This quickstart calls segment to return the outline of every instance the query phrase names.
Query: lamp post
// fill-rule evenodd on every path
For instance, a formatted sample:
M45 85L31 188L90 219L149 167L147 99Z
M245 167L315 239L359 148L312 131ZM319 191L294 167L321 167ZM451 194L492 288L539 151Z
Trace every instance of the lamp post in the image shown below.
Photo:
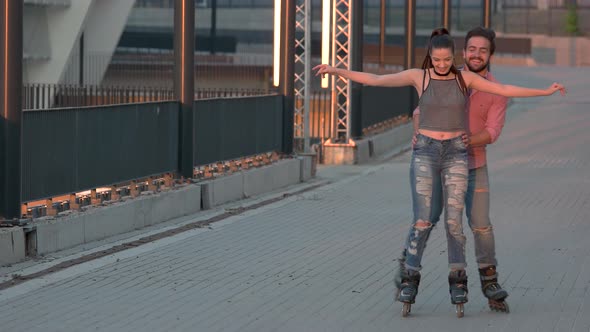
M23 21L23 1L1 0L0 19L0 41L2 49L0 57L0 74L2 81L0 96L1 109L0 122L0 213L4 219L20 218L21 192L21 159L22 95Z

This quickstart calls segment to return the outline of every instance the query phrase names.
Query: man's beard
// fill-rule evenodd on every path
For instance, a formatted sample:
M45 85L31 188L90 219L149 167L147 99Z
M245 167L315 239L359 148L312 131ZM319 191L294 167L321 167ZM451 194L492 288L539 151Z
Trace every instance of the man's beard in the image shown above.
M465 63L469 70L476 73L479 73L487 69L489 64L489 60L488 62L484 62L483 59L479 58L473 58L469 60L477 60L481 61L481 67L477 68L472 67L469 63L469 61L468 61Z

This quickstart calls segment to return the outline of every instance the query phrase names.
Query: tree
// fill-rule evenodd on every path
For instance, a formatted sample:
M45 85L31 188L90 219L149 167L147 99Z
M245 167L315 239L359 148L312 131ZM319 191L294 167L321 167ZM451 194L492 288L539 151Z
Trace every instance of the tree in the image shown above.
M568 5L568 11L566 19L566 32L573 36L579 35L580 32L578 22L577 6L575 3Z

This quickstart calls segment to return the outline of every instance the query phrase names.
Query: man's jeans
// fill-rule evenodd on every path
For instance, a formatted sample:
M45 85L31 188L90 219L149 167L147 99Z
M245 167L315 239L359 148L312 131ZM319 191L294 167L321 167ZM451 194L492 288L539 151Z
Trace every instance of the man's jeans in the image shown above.
M467 158L467 149L461 137L445 140L438 140L419 134L413 152L410 170L410 179L412 190L414 220L406 241L405 256L407 269L419 271L421 267L421 261L426 244L432 228L439 219L443 201L445 209L445 226L447 237L449 267L452 269L465 269L465 237L463 233L462 218L467 188L468 169Z
M466 213L469 225L474 235L474 242L476 258L479 268L484 268L493 265L497 265L495 250L495 242L493 228L489 216L489 182L487 166L469 170L468 188L466 198Z

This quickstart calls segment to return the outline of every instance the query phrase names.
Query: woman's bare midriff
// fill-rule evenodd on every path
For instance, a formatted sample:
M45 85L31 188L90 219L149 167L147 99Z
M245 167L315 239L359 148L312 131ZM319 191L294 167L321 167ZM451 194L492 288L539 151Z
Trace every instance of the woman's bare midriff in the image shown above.
M434 139L441 140L446 140L450 139L455 138L462 135L463 133L462 131L452 132L444 132L429 130L423 129L419 129L419 133L423 135Z

